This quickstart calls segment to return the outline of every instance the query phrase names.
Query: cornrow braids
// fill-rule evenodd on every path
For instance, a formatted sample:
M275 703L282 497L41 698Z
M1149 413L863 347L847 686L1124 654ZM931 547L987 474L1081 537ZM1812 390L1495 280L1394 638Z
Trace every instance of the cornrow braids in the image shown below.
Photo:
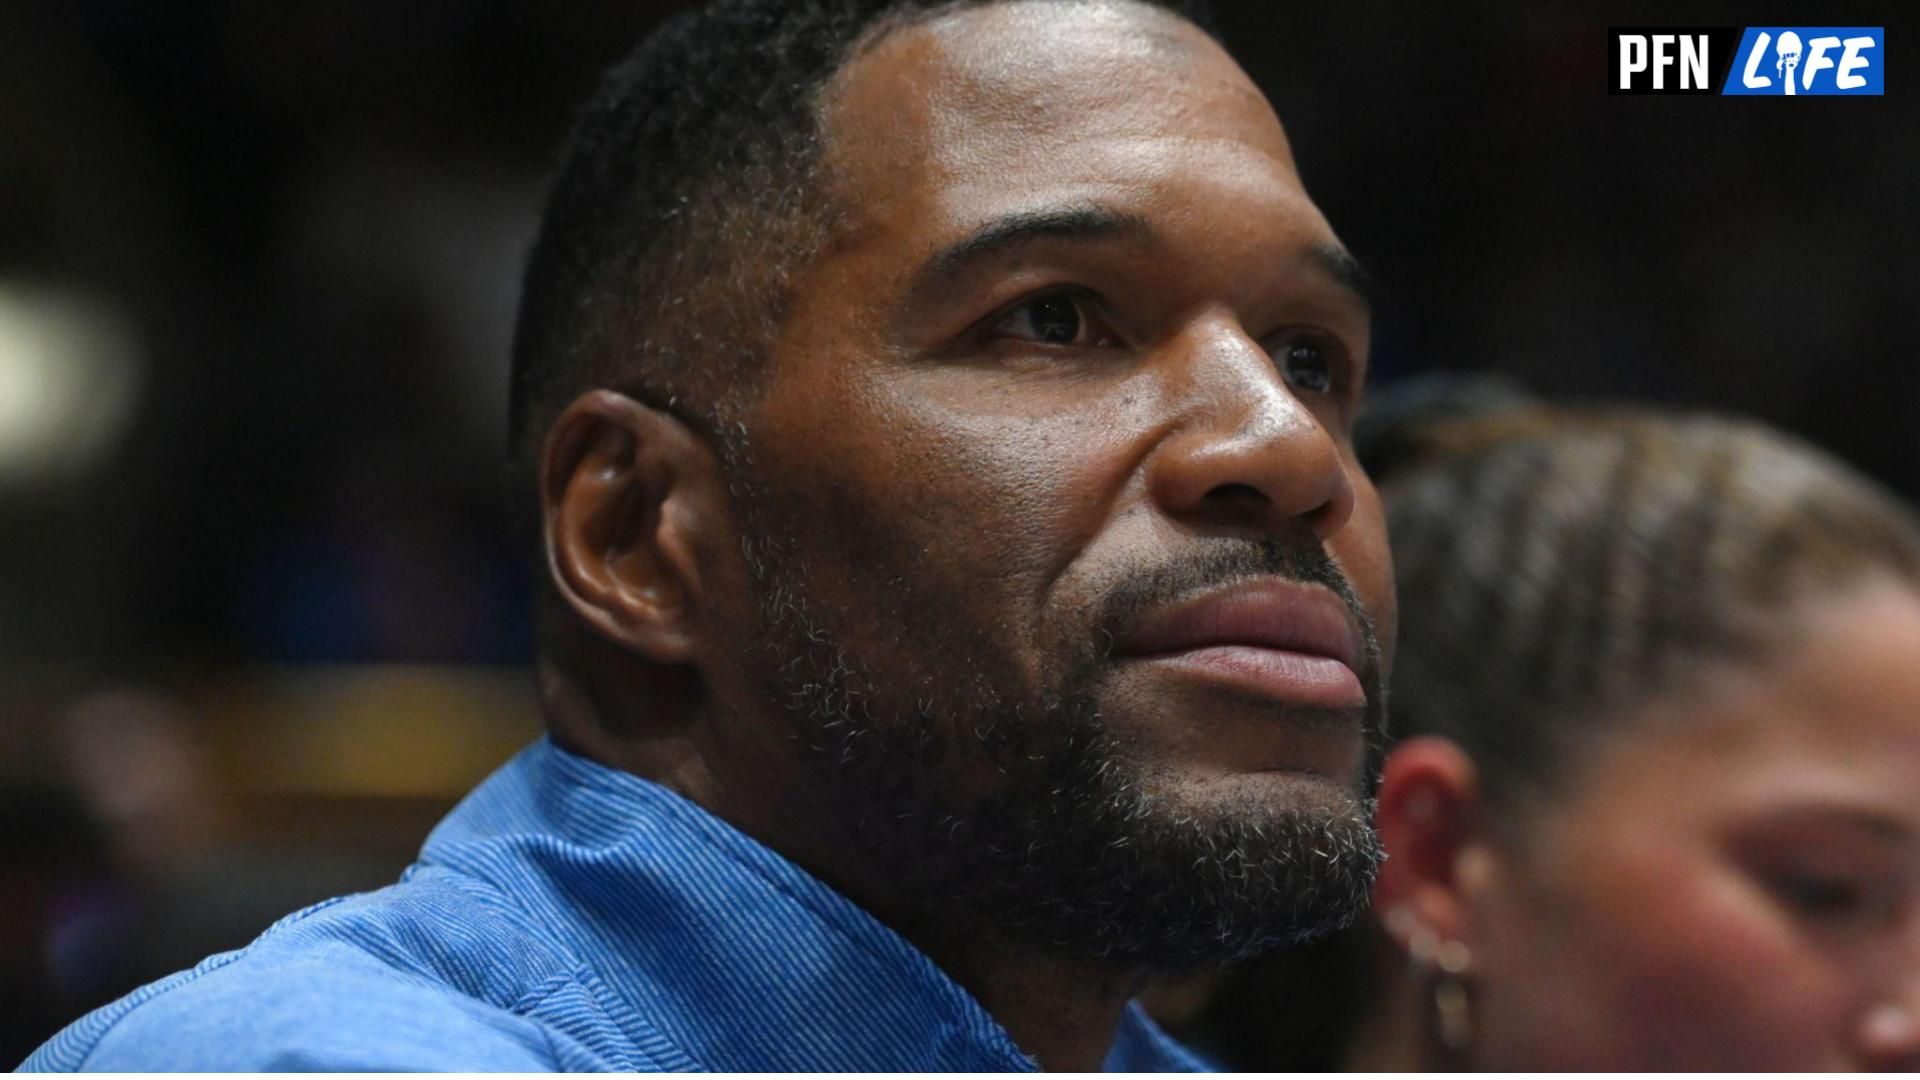
M1835 589L1881 572L1920 588L1920 524L1896 498L1821 450L1756 423L1711 416L1605 409L1569 410L1532 406L1498 412L1406 419L1393 434L1395 458L1377 473L1394 547L1402 617L1393 684L1396 735L1439 734L1458 742L1476 762L1487 798L1502 805L1548 793L1574 743L1606 731L1608 722L1673 686L1704 658L1761 659L1784 642L1779 610L1814 591Z

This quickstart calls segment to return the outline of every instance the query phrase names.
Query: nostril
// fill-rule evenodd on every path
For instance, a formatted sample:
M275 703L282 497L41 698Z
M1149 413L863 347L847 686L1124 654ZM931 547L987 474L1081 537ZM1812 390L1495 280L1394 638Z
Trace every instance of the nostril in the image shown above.
M1263 504L1268 501L1266 495L1253 485L1244 483L1229 483L1216 486L1207 493L1208 502L1235 504Z

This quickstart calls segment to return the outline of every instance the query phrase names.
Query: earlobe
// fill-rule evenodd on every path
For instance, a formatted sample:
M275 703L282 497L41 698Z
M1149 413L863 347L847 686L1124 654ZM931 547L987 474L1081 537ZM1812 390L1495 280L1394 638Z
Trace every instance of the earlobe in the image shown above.
M613 643L661 664L685 663L690 659L698 626L701 585L696 551L712 519L714 471L710 450L678 419L614 391L596 390L573 401L554 422L545 445L541 473L544 543L552 584L580 618Z

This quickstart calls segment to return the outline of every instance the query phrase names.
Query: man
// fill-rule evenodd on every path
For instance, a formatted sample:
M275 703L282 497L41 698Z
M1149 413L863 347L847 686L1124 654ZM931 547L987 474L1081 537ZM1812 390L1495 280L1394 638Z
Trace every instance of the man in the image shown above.
M1127 1002L1147 975L1234 959L1344 923L1361 903L1378 857L1365 806L1392 603L1382 517L1346 436L1364 379L1369 324L1356 267L1300 186L1282 130L1263 97L1212 39L1180 16L1135 2L806 4L742 0L669 24L610 75L576 131L528 271L516 349L516 440L538 493L549 592L540 630L540 690L551 737L504 767L441 825L402 884L294 915L260 939L80 1021L28 1062L37 1068L232 1068L1175 1069L1197 1065Z

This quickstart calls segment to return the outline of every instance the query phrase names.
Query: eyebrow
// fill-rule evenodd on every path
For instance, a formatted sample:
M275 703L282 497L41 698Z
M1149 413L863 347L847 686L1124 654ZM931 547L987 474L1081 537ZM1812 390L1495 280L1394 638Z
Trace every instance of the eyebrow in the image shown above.
M937 291L980 264L1040 239L1091 240L1146 235L1154 231L1146 219L1139 215L1094 203L1046 207L1010 213L985 222L962 238L940 249L916 274L912 294L924 296ZM1375 293L1374 278L1356 256L1336 243L1316 243L1306 250L1305 261L1353 297L1370 317Z
M1885 841L1903 841L1914 835L1911 825L1895 815L1877 808L1821 799L1797 801L1768 809L1764 820L1750 824L1744 832L1764 837L1772 831L1809 827L1841 827Z
M1337 284L1354 297L1366 313L1372 314L1376 292L1373 276L1359 259L1346 249L1336 244L1323 243L1313 245L1307 253L1310 264L1327 274Z
M1152 230L1143 217L1096 204L1077 204L1018 211L987 221L959 240L941 249L924 265L917 277L914 291L918 293L947 284L976 265L1042 238L1085 240L1144 234Z

